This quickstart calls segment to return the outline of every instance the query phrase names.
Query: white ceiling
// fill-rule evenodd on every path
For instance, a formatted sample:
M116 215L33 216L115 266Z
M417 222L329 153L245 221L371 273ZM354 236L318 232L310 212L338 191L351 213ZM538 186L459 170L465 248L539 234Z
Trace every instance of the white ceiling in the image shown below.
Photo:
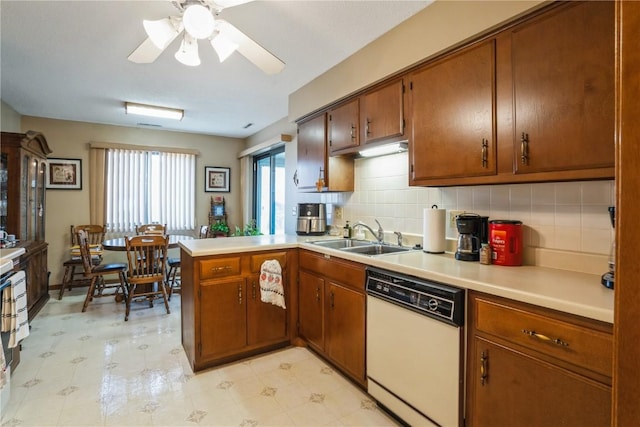
M126 58L146 37L142 19L154 20L178 13L170 1L14 1L2 0L0 4L1 24L1 99L23 115L126 126L136 126L244 138L288 115L287 96L428 5L429 1L255 1L223 10L221 16L251 37L287 64L280 74L268 76L237 52L221 64L209 44L202 40L198 44L202 63L199 67L186 67L172 57L180 44L177 38L153 64L134 64ZM126 115L123 106L124 100L185 109L185 117L181 122Z

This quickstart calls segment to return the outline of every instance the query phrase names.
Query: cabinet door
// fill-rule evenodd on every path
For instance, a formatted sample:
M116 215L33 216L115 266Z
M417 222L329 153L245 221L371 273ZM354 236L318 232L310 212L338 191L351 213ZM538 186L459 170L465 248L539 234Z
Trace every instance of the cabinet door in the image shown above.
M344 152L359 146L359 130L358 126L359 116L359 100L356 99L333 109L329 111L329 121L328 121L330 154Z
M373 143L378 141L389 140L394 138L401 139L404 135L404 107L403 100L404 84L402 78L364 95L362 99L364 138L365 144Z
M490 40L418 70L410 76L410 101L412 142L410 148L410 184L420 184L431 179L494 175L496 171L496 157L493 116L495 93L494 41Z
M323 323L324 325L324 280L320 277L308 273L300 269L299 274L299 335L306 339L309 343L317 349L324 351L325 345Z
M286 310L278 306L261 301L260 287L259 282L260 278L259 273L251 276L248 280L247 325L247 337L248 345L260 344L280 341L287 339L286 316ZM285 296L289 293L285 290ZM285 279L284 283L287 283Z
M499 345L475 336L473 357L468 362L468 380L471 384L472 388L467 405L468 410L467 421L470 426L504 426L517 425L521 427L533 426L609 426L611 419L611 387L602 384L575 374L522 353Z
M327 287L326 298L326 352L328 356L359 381L365 381L365 298L364 294L345 288L334 282L329 282Z
M326 182L326 136L325 113L298 125L298 160L297 167L298 189L315 189L319 178Z
M201 345L200 357L204 359L231 353L246 346L247 342L247 332L246 317L247 297L245 279L240 277L232 279L200 283L200 341Z
M516 173L524 173L614 167L614 2L597 1L573 3L559 10L554 10L528 24L514 30L512 34L512 60L515 135L514 148Z

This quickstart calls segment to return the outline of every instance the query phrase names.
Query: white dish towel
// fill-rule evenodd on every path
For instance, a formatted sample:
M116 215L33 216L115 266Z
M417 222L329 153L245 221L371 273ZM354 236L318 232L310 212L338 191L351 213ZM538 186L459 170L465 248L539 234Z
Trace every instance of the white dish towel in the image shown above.
M13 348L17 346L20 341L29 335L29 330L27 306L26 281L25 274L22 270L10 277L11 284L3 290L2 299L2 332L10 332L8 348Z
M261 302L270 303L286 309L284 297L284 289L282 281L282 269L278 260L268 260L263 262L261 269L260 280Z

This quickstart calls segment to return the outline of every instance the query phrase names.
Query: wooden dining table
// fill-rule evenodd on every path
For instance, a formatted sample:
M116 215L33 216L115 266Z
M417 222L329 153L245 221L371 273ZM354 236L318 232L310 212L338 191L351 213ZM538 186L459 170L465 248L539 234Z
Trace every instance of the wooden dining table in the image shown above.
M103 241L102 244L104 250L117 251L126 251L125 237L120 238L116 238ZM177 248L180 241L187 240L193 240L197 238L189 235L179 235L169 234L169 249Z

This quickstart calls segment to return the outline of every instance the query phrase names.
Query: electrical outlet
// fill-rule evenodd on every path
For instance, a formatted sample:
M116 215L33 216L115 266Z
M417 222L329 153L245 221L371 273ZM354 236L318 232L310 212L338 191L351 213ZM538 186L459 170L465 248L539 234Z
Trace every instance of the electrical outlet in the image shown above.
M338 206L335 206L334 209L334 218L337 219L343 219L343 208Z
M292 216L297 216L298 212L297 206L293 206L292 209Z
M456 217L459 215L463 214L465 211L457 210L450 210L449 213L449 227L451 228L455 228L456 226Z

